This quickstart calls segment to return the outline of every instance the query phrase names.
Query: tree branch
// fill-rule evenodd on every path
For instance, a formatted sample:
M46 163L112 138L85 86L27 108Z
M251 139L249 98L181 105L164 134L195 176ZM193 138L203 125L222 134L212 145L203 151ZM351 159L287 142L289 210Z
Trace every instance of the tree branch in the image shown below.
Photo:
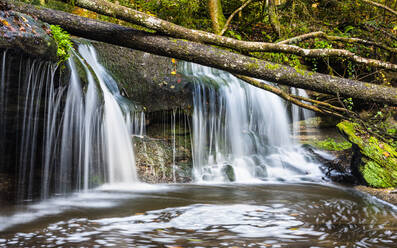
M173 37L180 38L203 43L211 44L233 49L237 51L252 52L277 52L293 54L305 57L344 57L361 64L365 64L374 67L397 71L397 65L391 63L373 59L369 59L358 56L351 52L341 49L306 49L296 46L263 42L256 42L242 41L198 30L192 30L163 20L152 16L126 7L102 0L74 0L75 5L105 15L115 17L122 20L136 24L141 25L145 27Z
M362 1L374 6L381 8L382 8L387 11L391 13L396 16L397 16L397 11L394 10L385 5L381 4L380 3L369 0L362 0Z
M248 4L252 2L252 0L247 0L246 2L232 13L227 20L222 30L219 34L221 36L225 33L228 28L228 25L229 27L231 21L237 13L243 10Z
M332 41L341 41L347 43L357 43L365 45L369 45L381 48L388 51L393 53L397 53L397 48L392 48L385 45L381 43L357 38L353 38L336 36L331 36L321 31L315 31L317 32L313 32L294 37L291 38L277 43L278 44L288 44L301 42L301 41L314 38L323 38Z
M309 102L312 100L301 96L299 101L297 98L299 96L291 95L282 90L278 88L249 77L240 75L234 75L249 84L275 94L287 101L288 101L300 107L325 115L329 115L329 114L339 118L346 119L348 119L346 117L339 113L325 109L321 109L321 107L317 107L313 105L307 104L300 101L301 100ZM324 103L324 104L329 105L331 104ZM320 101L315 101L318 102Z
M315 72L310 72L246 56L203 44L180 39L176 39L153 34L114 24L86 18L60 11L43 8L38 8L31 5L5 0L0 0L0 3L8 3L14 10L33 15L44 21L52 24L59 25L72 34L82 37L139 50L155 54L184 60L224 70L238 74L261 79L284 85L335 95L339 91L343 97L350 97L363 100L397 105L397 89L395 88L372 84L344 78L340 78Z

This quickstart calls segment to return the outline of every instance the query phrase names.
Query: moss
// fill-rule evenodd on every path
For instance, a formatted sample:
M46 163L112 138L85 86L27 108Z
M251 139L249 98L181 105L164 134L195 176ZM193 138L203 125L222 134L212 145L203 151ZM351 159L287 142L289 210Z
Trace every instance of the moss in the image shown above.
M347 141L343 142L337 142L333 139L332 138L328 138L328 139L320 141L316 141L312 144L316 147L320 149L332 151L340 151L345 150L351 148L351 143Z
M359 124L346 121L344 121L336 125L349 141L357 146L362 156L360 164L358 165L358 169L364 179L370 186L379 188L392 187L397 187L397 153L395 149L388 144L380 141L376 138L368 135L368 134Z
M57 54L59 61L59 63L66 61L70 56L70 52L72 48L72 42L69 34L65 31L58 25L52 25L50 27L51 29L51 33L57 45Z
M297 67L294 67L295 71L301 75L304 76L305 75L305 71Z
M267 63L265 66L266 69L275 70L280 68L280 65L278 64L273 64Z

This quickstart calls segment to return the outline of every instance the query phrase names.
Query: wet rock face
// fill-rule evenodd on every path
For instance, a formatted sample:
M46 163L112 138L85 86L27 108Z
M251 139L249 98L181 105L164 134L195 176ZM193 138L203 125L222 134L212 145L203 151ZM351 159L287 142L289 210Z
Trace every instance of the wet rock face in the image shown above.
M187 127L188 116L192 109L192 98L193 86L190 80L177 71L178 61L174 59L98 42L91 42L95 47L100 62L112 75L118 84L121 92L133 102L141 106L145 112L147 134L143 137L133 137L134 148L137 168L140 180L151 183L188 182L191 181L192 160L190 142L190 132ZM177 110L178 114L175 130L172 126L171 122L173 111ZM78 39L74 42L87 42L82 39ZM175 150L172 149L175 137Z
M9 10L0 11L0 48L11 48L16 50L20 50L29 55L42 57L44 59L56 61L57 46L54 40L50 35L50 26L47 24L33 18L34 17Z
M357 124L346 121L344 121L336 125L342 133L352 144L353 152L353 156L351 165L352 169L352 173L356 175L364 181L370 186L378 188L397 187L397 153L394 148L387 144L370 135Z
M143 52L97 42L93 42L98 54L99 60L118 82L122 92L135 103L142 105L147 112L151 112L165 110L169 110L177 108L190 109L192 100L192 90L191 85L188 79L177 72L178 61L174 59L150 54Z
M192 162L190 142L190 132L186 129L180 123L176 123L175 129L168 123L163 124L159 123L149 125L147 128L148 135L143 137L134 136L133 139L136 164L140 180L150 183L170 183L175 182L182 183L191 181L192 167Z

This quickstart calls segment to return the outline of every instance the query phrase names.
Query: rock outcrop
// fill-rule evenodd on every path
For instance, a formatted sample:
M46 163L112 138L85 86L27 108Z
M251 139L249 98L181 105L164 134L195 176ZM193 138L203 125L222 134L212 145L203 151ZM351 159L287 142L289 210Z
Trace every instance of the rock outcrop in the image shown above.
M343 121L337 125L337 126L346 139L352 143L353 155L351 165L352 173L370 186L380 188L397 187L397 153L395 149L386 143L385 143L370 135L358 124L347 121Z
M39 56L45 59L55 61L56 59L57 46L54 39L50 36L50 25L35 19L28 15L13 11L0 9L0 49L13 49L35 57Z

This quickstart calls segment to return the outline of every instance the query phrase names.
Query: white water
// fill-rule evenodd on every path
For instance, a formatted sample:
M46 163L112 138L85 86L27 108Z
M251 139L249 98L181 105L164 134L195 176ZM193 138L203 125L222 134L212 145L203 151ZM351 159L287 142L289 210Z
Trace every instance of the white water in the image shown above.
M247 84L236 78L229 73L191 63L185 63L183 69L184 73L195 81L194 96L193 102L194 106L193 121L193 141L192 145L193 155L194 176L197 181L223 182L230 180L230 172L234 173L235 181L242 182L257 182L258 178L266 180L279 179L299 179L303 177L317 177L322 174L318 164L311 162L309 158L305 156L304 152L291 138L291 133L289 129L286 105L280 98L275 95Z
M99 63L93 46L81 45L79 47L79 52L92 69L98 79L100 88L102 92L104 101L103 126L103 141L104 143L103 152L106 156L108 179L107 181L112 184L117 183L127 184L137 182L138 180L136 173L135 162L131 140L131 136L122 111L115 97L121 97L117 89L117 84L113 79ZM89 77L89 84L94 84L92 77ZM113 88L113 92L109 91Z
M102 184L107 184L131 187L139 182L136 171L131 135L145 135L145 115L121 95L114 80L98 61L94 48L88 45L79 45L78 52L67 62L71 72L70 81L66 86L53 81L56 68L49 64L28 60L25 66L21 61L20 69L25 71L18 84L18 95L27 95L17 102L21 121L16 121L16 126L20 126L22 131L18 142L19 182L21 199L32 199L34 192L40 192L41 198L48 198L52 193L63 194L77 190L84 191ZM289 123L285 105L277 96L245 84L228 73L190 63L184 63L183 72L194 79L194 111L192 121L192 136L193 174L197 182L223 182L231 180L239 182L259 182L261 178L265 180L282 179L293 180L308 176L318 177L321 173L317 164L310 162L303 152L290 138ZM7 96L5 89L12 84L5 79L7 67L6 59L7 53L3 52L2 57L1 98L0 115L7 106ZM176 180L176 109L170 118L173 131L172 149L173 162L172 167L173 179ZM85 78L81 79L80 74L85 71ZM41 128L44 137L39 137ZM44 123L40 123L42 114ZM39 171L41 177L35 177ZM43 104L45 111L41 113Z
M292 111L291 109L292 115L293 135L293 136L297 136L299 134L300 130L300 125L299 121L303 119L306 123L308 119L314 117L314 113L311 111L300 107L294 104L292 104ZM305 90L291 87L291 93L294 95L300 96L302 97L309 98Z
M105 183L112 184L133 184L139 182L137 177L131 135L144 135L145 115L130 102L121 96L116 83L113 79L99 63L93 47L86 45L79 45L79 54L75 53L68 61L68 66L70 70L70 82L63 84L54 79L56 67L50 63L27 59L19 60L19 71L15 69L15 64L7 63L7 52L2 52L1 56L0 99L0 117L9 112L15 116L7 116L9 122L5 122L3 117L0 121L1 155L7 154L6 149L19 157L10 159L11 166L16 165L18 176L18 194L19 200L29 200L39 196L44 200L53 194L65 194L76 190L81 192ZM13 69L20 74L16 82L6 73ZM10 99L10 109L8 110L7 102L10 97L6 94L11 91L19 97ZM5 142L15 142L16 149L5 146ZM15 134L7 130L15 130ZM80 77L85 74L85 79ZM12 57L8 60L13 61ZM15 107L16 111L12 112Z

